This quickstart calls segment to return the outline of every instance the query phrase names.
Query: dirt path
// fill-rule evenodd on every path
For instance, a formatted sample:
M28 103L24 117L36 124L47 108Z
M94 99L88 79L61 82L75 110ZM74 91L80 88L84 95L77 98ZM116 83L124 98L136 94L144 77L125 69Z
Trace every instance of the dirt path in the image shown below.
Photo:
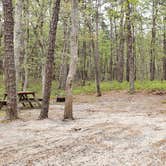
M17 166L29 166L33 165L38 166L45 166L49 165L54 166L166 166L166 104L164 104L162 100L166 100L166 96L161 96L139 93L133 95L129 95L125 92L112 92L104 95L100 99L93 96L77 96L74 108L74 114L77 120L65 122L61 120L63 116L63 105L51 105L49 119L42 121L35 120L39 114L39 110L27 110L21 111L21 116L24 120L6 124L0 123L0 166L6 166L10 165Z

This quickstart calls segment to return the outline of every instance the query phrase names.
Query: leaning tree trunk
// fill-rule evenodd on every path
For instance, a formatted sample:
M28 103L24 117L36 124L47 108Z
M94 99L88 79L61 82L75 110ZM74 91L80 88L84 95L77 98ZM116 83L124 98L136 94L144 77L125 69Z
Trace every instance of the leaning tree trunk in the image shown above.
M12 120L14 120L18 118L17 109L17 101L16 82L16 75L14 57L14 45L13 41L14 31L14 24L13 13L13 9L12 0L3 0L2 3L3 3L4 17L4 34L5 52L5 64L4 62L5 68L5 78L7 94L8 95L7 100L7 119Z
M43 119L48 118L49 102L51 93L51 89L53 73L54 55L55 49L56 33L58 21L59 16L60 4L60 0L57 0L54 2L53 13L52 19L50 25L49 40L48 53L46 59L45 78L44 88L43 97L42 108L40 114L39 119Z
M72 85L74 78L74 76L76 72L77 63L78 55L78 40L77 42L78 34L78 0L72 0L72 10L71 17L72 21L71 36L71 60L70 64L69 71L67 78L66 87L66 100L65 104L64 119L73 119L73 102L72 89Z
M133 75L135 75L134 66L134 59L133 50L133 46L132 41L133 43L132 33L131 18L131 11L132 13L131 5L129 1L129 0L127 2L127 12L126 16L127 22L127 52L129 59L129 77L130 89L130 93L134 93L134 80L135 76Z
M15 11L15 18L14 35L14 50L15 60L16 76L16 84L18 89L18 86L20 78L19 79L20 75L20 59L22 55L21 55L23 51L22 50L24 46L23 47L22 36L23 38L22 33L23 33L22 30L22 14L23 4L23 0L16 0Z

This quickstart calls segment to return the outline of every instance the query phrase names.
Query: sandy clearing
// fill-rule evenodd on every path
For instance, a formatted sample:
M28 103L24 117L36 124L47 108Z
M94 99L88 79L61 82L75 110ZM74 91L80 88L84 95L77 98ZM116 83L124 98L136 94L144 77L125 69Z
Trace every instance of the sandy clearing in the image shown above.
M6 166L10 165L17 166L32 166L30 165L41 166L49 165L56 166L149 166L166 166L166 104L163 104L163 100L166 100L166 96L157 96L149 94L138 93L134 95L129 95L125 92L112 92L103 95L100 99L93 96L76 96L76 101L74 107L74 114L77 120L65 122L61 120L63 116L63 105L51 105L50 108L49 119L41 121L36 120L40 110L22 110L20 116L25 120L21 120L5 124L0 123L0 166Z

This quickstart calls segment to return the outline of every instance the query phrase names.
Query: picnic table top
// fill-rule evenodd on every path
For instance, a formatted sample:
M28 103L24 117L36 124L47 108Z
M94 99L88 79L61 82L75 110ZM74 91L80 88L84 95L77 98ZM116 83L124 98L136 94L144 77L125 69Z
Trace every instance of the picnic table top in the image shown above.
M35 94L35 92L33 91L21 91L17 92L17 94Z
M17 93L18 95L29 94L35 94L35 92L33 91L18 91ZM3 93L6 95L7 95L7 93Z

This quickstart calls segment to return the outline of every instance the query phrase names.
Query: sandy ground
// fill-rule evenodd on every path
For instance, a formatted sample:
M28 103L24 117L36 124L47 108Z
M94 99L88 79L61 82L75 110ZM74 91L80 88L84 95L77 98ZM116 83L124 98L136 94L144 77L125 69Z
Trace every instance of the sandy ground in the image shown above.
M112 92L103 95L100 99L93 96L76 96L76 101L74 107L74 115L76 119L73 121L62 121L64 105L50 105L49 119L41 121L36 120L40 110L23 110L20 115L22 119L15 122L7 123L0 123L0 166L34 166L32 165L39 166L166 166L166 104L162 101L166 100L166 95L161 96L143 93L138 93L134 95L129 95L125 92Z

